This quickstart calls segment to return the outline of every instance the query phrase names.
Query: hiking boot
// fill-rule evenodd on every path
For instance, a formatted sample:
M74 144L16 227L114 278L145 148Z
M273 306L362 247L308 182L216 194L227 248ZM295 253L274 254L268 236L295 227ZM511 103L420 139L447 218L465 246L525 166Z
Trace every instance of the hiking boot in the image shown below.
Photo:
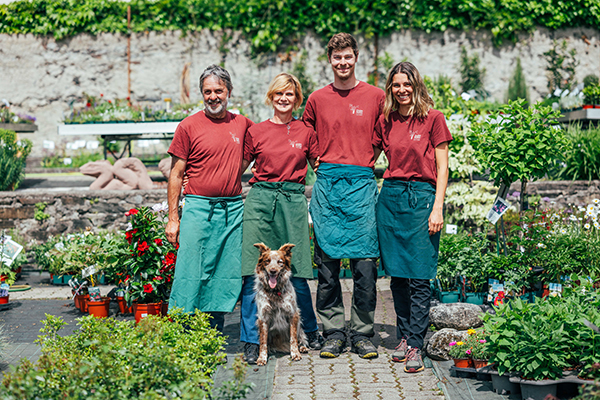
M325 358L333 358L337 357L344 351L345 347L345 340L337 339L327 339L321 348L320 357Z
M417 348L409 348L406 357L404 369L405 373L415 373L420 372L424 370L424 366L421 354L421 350Z
M259 356L259 346L258 344L250 343L246 343L244 347L244 360L249 364L256 364Z
M395 349L395 350L392 355L392 361L401 363L405 362L407 351L408 353L408 347L407 342L405 338L402 338L402 339L399 344Z
M315 350L319 350L322 348L323 344L325 341L323 337L319 332L318 330L315 331L306 333L307 337L308 343L309 348Z
M370 340L366 339L362 339L353 343L352 351L358 354L361 358L365 359L369 359L378 357L378 352L376 347L372 344Z

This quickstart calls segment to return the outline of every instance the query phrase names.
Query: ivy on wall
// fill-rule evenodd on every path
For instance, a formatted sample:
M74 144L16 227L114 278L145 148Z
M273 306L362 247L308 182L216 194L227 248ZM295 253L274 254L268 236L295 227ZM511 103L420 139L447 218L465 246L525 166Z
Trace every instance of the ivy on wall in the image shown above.
M499 44L504 40L515 40L518 31L529 31L539 26L553 29L583 26L600 27L600 3L596 0L529 0L261 0L132 0L128 2L121 0L21 0L0 6L0 33L17 34L52 35L58 40L81 33L98 34L104 32L127 33L126 9L129 4L132 9L132 32L180 30L184 32L192 32L204 29L216 30L229 29L241 31L249 38L255 52L275 51L290 40L296 39L311 29L320 37L327 38L337 32L361 33L369 37L376 35L383 36L402 29L417 29L429 32L452 28L460 30L490 30L495 44Z

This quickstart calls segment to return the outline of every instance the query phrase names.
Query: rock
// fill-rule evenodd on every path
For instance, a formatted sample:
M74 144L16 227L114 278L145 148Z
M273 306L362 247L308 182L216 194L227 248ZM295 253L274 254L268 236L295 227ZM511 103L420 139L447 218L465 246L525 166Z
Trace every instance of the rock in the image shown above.
M171 158L164 158L159 162L158 167L161 172L166 179L168 179L170 175L171 166L172 160Z
M448 328L444 328L434 333L427 343L426 352L428 357L434 360L441 361L451 360L451 357L447 354L450 348L449 343L453 341L459 341L465 338L467 335L466 331L457 331L456 329Z
M430 309L430 321L437 329L450 328L461 330L465 330L471 328L476 328L483 325L482 316L483 316L483 312L479 306L467 303L450 303L446 304L441 304Z

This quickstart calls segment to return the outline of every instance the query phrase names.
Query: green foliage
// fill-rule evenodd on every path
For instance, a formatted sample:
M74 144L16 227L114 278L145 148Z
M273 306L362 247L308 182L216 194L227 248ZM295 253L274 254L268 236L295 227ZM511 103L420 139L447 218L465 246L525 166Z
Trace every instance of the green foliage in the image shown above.
M543 54L547 63L548 89L551 94L557 89L562 91L566 89L570 90L575 83L575 74L576 68L579 64L579 61L575 59L576 53L575 49L568 51L566 39L559 43L555 40L552 48Z
M32 149L32 143L29 139L17 140L16 132L4 129L0 129L0 191L12 190L16 190L24 177L24 170L26 163L26 159Z
M525 108L525 100L510 102L501 107L500 111L491 113L489 118L474 127L469 139L476 151L476 156L484 168L490 170L490 178L494 180L496 185L503 183L508 186L515 181L527 182L544 177L557 159L561 159L566 142L564 133L559 127L556 118L560 115L550 107L545 107L538 104L529 108Z
M450 348L448 352L448 355L453 358L459 359L464 358L470 358L470 348L465 339L462 341L454 342L454 341L449 343Z
M78 168L89 162L98 161L103 159L102 153L92 153L80 150L73 156L67 157L63 150L43 157L40 163L43 168ZM70 159L70 162L65 163L65 159Z
M44 212L47 206L47 203L43 202L39 202L41 203L36 203L35 206L34 219L41 222L51 217L50 216L50 215Z
M513 74L509 83L508 91L507 96L507 100L517 100L522 99L526 100L525 106L528 106L529 100L528 87L524 76L520 58L517 58L516 63L515 70Z
M378 57L376 61L377 66L376 71L372 71L368 73L367 82L368 83L374 86L377 86L385 90L385 86L388 74L395 64L395 63L391 55L386 51L383 57Z
M0 123L13 124L22 124L20 123L33 124L36 120L36 118L30 115L19 113L16 114L10 111L10 108L4 103L0 103Z
M570 124L567 128L566 132L567 144L564 155L564 165L559 174L559 178L570 180L591 180L600 179L600 127L595 128L590 126L588 129L582 129L580 125Z
M133 321L120 321L110 318L85 317L78 320L80 328L75 334L63 337L58 334L61 327L65 324L60 317L47 316L39 341L42 354L35 365L25 359L13 372L6 375L0 388L0 396L4 399L82 399L196 399L206 398L210 395L211 375L225 358L224 348L225 338L210 326L207 315L202 313L191 316L180 313L172 313L169 319L149 315L136 325Z
M584 87L583 91L584 97L584 104L596 105L600 105L600 85L589 85L585 87Z
M301 106L295 113L296 116L301 117L304 111L309 95L313 92L315 87L315 83L312 79L311 75L308 73L306 64L307 62L308 56L306 52L302 51L298 56L292 67L290 73L294 75L299 81L302 88L302 93L304 98Z
M464 93L473 90L479 94L484 95L484 88L483 83L486 72L485 68L480 68L480 59L478 55L469 56L464 45L461 49L460 65L461 83L461 88Z
M590 86L597 86L600 84L598 76L592 74L585 76L584 79L583 78L584 88Z
M234 30L243 32L250 41L255 52L273 52L285 44L299 40L310 30L325 39L338 32L363 33L368 39L376 35L382 37L403 29L443 32L450 28L460 30L491 30L493 43L499 44L504 40L516 41L519 31L531 31L540 26L553 30L571 27L597 27L600 22L600 8L591 0L572 2L535 0L524 2L499 3L478 0L474 2L458 1L441 4L435 0L416 2L406 0L382 1L350 0L308 0L275 2L263 0L244 2L229 0L210 2L203 0L133 0L129 2L122 0L21 0L0 6L0 33L17 34L52 35L59 40L81 33L96 35L102 32L127 33L126 8L130 4L132 11L132 32L179 30L184 33L197 32L206 29L215 31Z

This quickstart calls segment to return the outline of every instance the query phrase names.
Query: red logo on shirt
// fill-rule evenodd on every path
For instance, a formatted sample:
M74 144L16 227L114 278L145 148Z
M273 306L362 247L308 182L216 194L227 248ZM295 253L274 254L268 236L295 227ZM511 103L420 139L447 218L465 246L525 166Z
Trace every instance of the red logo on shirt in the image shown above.
M236 144L240 144L240 140L234 133L230 132L228 133L231 135L232 139Z
M350 111L351 111L353 115L360 116L364 115L363 114L363 110L359 109L359 107L360 106L356 105L349 104Z

